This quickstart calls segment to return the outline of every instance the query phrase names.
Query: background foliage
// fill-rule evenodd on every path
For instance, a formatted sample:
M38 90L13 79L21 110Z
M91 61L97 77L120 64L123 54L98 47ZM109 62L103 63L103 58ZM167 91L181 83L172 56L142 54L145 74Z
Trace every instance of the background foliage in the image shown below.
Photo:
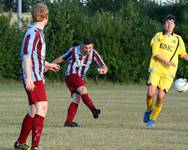
M48 0L44 1L48 6L50 11L49 22L48 26L45 29L45 37L47 45L47 60L50 61L66 52L68 48L75 46L81 42L85 36L93 36L95 43L95 49L101 54L109 69L108 74L104 77L99 76L96 71L95 67L92 67L88 73L88 78L93 77L96 81L101 78L115 82L129 82L138 83L147 80L148 75L147 70L151 54L150 41L154 34L162 30L162 18L169 13L174 14L177 18L177 22L176 33L181 34L186 44L188 41L188 22L188 14L186 13L188 9L188 4L185 0L181 3L168 5L158 5L152 2L143 0L138 1L136 0L90 0L84 4L77 0L58 0L51 4ZM20 51L21 45L26 28L28 22L24 22L23 29L18 30L16 24L10 25L10 20L11 16L0 15L0 74L0 78L20 80ZM1 14L5 11L15 11L15 6L14 1L0 1L0 8ZM64 80L64 73L66 64L62 64L62 69L58 74L51 73L47 73L47 78L55 80ZM180 66L178 72L178 76L188 76L188 67L185 62L180 61ZM27 3L23 1L24 11L30 11L31 7L36 1L27 0Z

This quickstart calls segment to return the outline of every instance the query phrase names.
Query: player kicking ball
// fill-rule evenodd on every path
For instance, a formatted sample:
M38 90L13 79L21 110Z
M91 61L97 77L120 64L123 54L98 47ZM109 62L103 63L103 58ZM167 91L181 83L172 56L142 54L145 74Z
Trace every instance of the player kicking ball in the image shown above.
M47 111L47 99L44 80L44 70L51 70L56 72L60 69L59 65L45 61L45 55L46 47L44 39L43 29L47 25L48 21L48 9L46 5L41 3L38 3L33 6L32 11L32 16L33 22L28 28L23 41L21 54L22 56L22 78L25 90L28 97L29 111L26 115L22 123L22 126L20 134L17 140L14 145L15 150L41 150L39 147L40 138L42 134L42 131L44 126L44 122ZM32 130L32 139L31 148L27 143L27 138Z
M97 65L99 74L103 75L107 73L108 70L107 67L95 49L93 49L94 47L93 41L91 37L86 37L83 43L75 47L70 48L67 52L58 58L53 61L54 63L59 64L65 61L66 60L68 61L68 65L65 74L65 81L67 86L71 93L72 100L69 106L67 114L67 118L64 124L64 127L76 127L80 126L75 122L72 122L77 112L77 109L81 98L84 103L90 110L92 113L94 118L96 119L100 116L101 110L96 108L89 96L87 88L85 84L85 80L84 79L89 68L92 62L95 62Z
M160 113L163 106L165 97L172 84L175 77L178 65L178 61L179 57L187 61L188 61L188 57L182 37L174 33L174 31L176 20L174 16L172 15L167 15L164 19L164 32L160 32L155 34L151 41L152 53L152 54L149 67L149 74L150 72L148 83L148 87L147 98L146 102L147 106L143 121L146 123L146 128L154 127L155 125L156 120ZM157 94L157 98L154 107L153 106L154 98L155 94Z

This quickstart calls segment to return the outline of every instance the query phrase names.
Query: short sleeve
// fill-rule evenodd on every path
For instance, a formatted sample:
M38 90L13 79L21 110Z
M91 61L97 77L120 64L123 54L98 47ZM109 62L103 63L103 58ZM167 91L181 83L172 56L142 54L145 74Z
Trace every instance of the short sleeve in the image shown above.
M152 48L152 55L153 57L161 53L159 53L160 42L160 38L158 34L155 34L155 35L152 39L150 44Z
M35 32L28 32L25 37L24 39L24 43L23 47L24 55L27 56L31 56L33 50L35 49L37 42L38 41L40 36L39 33L38 33L34 31Z
M96 66L101 67L105 65L105 64L100 56L97 52L98 51L94 50L93 54L94 62L98 65Z
M64 60L66 60L70 58L72 53L73 53L74 48L70 48L66 53L61 56Z
M181 36L177 37L179 38L179 45L178 50L180 57L183 57L187 54L186 51L185 45L183 40Z

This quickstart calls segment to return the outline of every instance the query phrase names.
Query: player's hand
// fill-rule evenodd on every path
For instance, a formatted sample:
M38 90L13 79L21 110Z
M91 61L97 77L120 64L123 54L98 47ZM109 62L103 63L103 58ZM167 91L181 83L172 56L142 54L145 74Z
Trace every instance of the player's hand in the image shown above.
M59 65L54 63L50 63L49 66L44 70L48 70L48 69L54 72L58 72L60 70L60 66Z
M176 64L173 62L171 62L170 65L174 67L176 67Z
M26 79L25 83L27 91L28 90L29 91L33 91L35 87L35 86L32 80L30 79Z
M176 64L173 62L169 61L168 60L167 65L171 66L176 67Z
M103 68L98 68L98 70L99 74L103 75L106 74L107 71Z
M45 66L44 73L48 71L49 69L46 67Z

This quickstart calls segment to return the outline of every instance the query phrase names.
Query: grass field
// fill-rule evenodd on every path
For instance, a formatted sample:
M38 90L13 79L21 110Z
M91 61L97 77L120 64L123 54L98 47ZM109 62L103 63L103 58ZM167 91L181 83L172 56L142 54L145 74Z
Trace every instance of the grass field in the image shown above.
M49 108L44 130L40 145L45 150L188 150L188 92L184 93L178 93L173 90L171 90L168 94L164 108L156 123L156 127L152 129L145 129L145 125L142 121L143 113L145 109L145 102L146 86L133 86L105 84L96 85L92 83L89 87L90 96L94 101L97 107L101 108L102 114L98 120L94 120L90 112L81 101L75 120L82 126L78 128L64 128L63 124L66 117L67 109L69 102L69 93L62 82L61 84L47 84L47 93L49 100ZM20 130L22 120L27 110L27 101L25 93L20 83L14 84L0 84L0 150L13 150L13 144L17 138ZM30 143L31 139L30 137L28 141Z

